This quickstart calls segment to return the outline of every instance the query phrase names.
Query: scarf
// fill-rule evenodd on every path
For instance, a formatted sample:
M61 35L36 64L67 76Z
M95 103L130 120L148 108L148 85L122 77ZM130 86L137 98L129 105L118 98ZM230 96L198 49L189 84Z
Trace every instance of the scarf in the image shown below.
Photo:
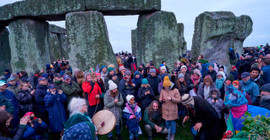
M194 84L196 80L197 81L198 81L199 84L200 77L198 77L196 78L195 76L191 75L191 79L193 83ZM196 94L196 87L194 86L194 91Z
M220 90L221 86L222 87L224 80L224 78L220 78L222 79L216 79L216 88Z
M204 86L204 99L208 99L210 90L210 86L206 87L208 86Z

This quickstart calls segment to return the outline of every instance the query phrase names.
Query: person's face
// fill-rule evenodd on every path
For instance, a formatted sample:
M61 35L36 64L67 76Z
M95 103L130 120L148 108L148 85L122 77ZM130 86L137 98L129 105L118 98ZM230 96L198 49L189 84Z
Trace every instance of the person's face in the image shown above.
M179 79L180 82L184 82L184 77L182 77L180 78Z
M51 94L52 92L56 92L56 88L52 88L54 89L50 89Z
M90 74L86 76L86 80L89 81L93 80L92 79L91 75Z
M243 82L245 82L249 81L250 77L249 75L248 77L244 78L242 78Z
M250 73L250 77L255 78L259 75L259 72L255 70L252 70Z
M186 73L187 69L186 68L182 68L181 71L181 73Z
M9 127L12 119L14 118L12 117L10 117L6 122L6 127Z
M262 62L262 59L260 58L259 57L257 61L259 62Z
M116 88L111 91L114 93L116 93L118 89Z
M156 111L158 110L158 104L157 103L153 103L153 110Z
M193 64L191 64L191 67L194 68L196 66Z
M208 80L206 80L205 83L206 86L210 86L210 81Z
M215 92L213 93L212 94L212 98L217 98L217 93Z
M42 85L47 85L48 83L47 79L39 81L39 84Z
M100 80L101 78L101 76L99 75L95 77L97 78L95 79Z
M135 99L133 98L131 98L129 102L132 106L135 102Z
M112 71L114 70L110 71L109 75L110 73L110 75L114 75L114 71Z
M198 61L199 60L202 58L200 54L198 57Z
M165 87L164 86L165 90L169 90L170 87Z
M129 79L132 77L129 75L125 75L126 78Z
M153 76L156 76L156 73L153 73L152 71L151 76L155 77Z
M9 84L14 86L15 84L16 86L16 81L14 80L12 80L8 82Z
M87 113L88 111L88 107L86 103L87 102L85 102L82 107L81 111L79 112L83 113Z
M72 83L71 82L71 79L69 78L64 81L68 84Z
M224 69L223 68L219 68L219 71L223 71L224 73Z
M140 75L139 75L134 76L138 79L139 77L140 79Z
M233 83L233 85L237 90L239 87L239 85L235 83Z
M4 72L5 75L9 73L8 72Z
M164 62L163 63L166 67L166 62Z
M269 96L270 94L270 92L265 91L261 91L261 95L264 96Z
M209 66L208 69L211 73L214 69L212 66Z
M199 75L195 73L194 72L194 77L197 78L199 77Z
M224 77L220 75L216 78L221 79Z
M167 70L163 69L161 71L162 74L166 73L166 71Z
M22 89L23 90L28 90L29 88L28 84L23 84Z
M107 68L105 66L102 70L103 73L106 73L107 72Z
M61 81L62 79L62 77L55 77L55 81Z

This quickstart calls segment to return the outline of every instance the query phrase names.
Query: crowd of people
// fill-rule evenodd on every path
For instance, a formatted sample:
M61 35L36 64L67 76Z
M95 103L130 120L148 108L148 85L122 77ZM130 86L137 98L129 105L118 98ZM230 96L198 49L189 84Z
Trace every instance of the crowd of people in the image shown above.
M235 124L244 120L240 119L252 104L257 110L261 110L261 115L269 112L270 106L270 62L269 45L267 45L254 48L244 48L244 54L240 56L234 49L230 48L228 52L230 61L232 66L229 70L223 65L204 60L203 54L199 56L197 61L191 61L191 55L189 51L176 61L173 69L169 69L164 60L158 67L151 60L146 64L138 64L135 55L122 52L116 54L117 66L113 65L91 68L86 71L71 67L68 60L60 59L46 66L46 70L37 70L32 74L22 71L12 74L9 69L5 70L0 82L0 139L46 139L50 137L55 140L83 139L98 140L98 130L92 121L92 117L99 111L108 110L112 112L116 119L115 131L117 140L122 140L121 131L127 129L131 140L137 140L140 134L146 134L149 140L158 133L166 135L166 140L175 140L177 123L183 126L190 119L192 123L190 131L195 140L209 140L243 138L248 140L247 135L238 135L245 132L240 131L243 126ZM112 131L107 135L110 140L114 139ZM142 131L141 126L143 126L145 131Z

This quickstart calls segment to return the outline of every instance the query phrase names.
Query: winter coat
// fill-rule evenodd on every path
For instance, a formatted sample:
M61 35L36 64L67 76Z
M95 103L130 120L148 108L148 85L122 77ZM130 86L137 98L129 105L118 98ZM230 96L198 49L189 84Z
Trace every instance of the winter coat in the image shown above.
M138 92L138 97L141 102L141 106L143 110L149 106L153 100L153 98L155 95L153 90L150 86L146 88L145 87L141 87ZM150 91L150 94L145 95L146 90Z
M175 88L168 91L163 89L162 89L159 99L159 101L164 103L162 105L162 118L167 121L170 120L176 120L178 117L178 108L177 103L180 103L181 101L180 93L179 93L178 89ZM167 100L168 97L170 97L173 99L169 101L167 101L163 102L163 99Z
M8 88L7 89L15 94L16 98L17 97L19 89L17 83L15 86L8 84Z
M119 125L122 117L122 110L121 106L122 107L124 103L124 101L122 97L121 93L119 93L114 99L111 95L110 97L110 90L108 90L105 95L104 98L104 110L108 110L112 112L115 115L116 119L116 125ZM113 101L116 99L118 99L118 102L116 103Z
M270 110L270 98L269 96L266 100L266 98L261 100L261 101L259 106L267 109Z
M197 93L198 96L202 98L208 100L205 98L204 89L205 86L202 82L199 86ZM210 91L217 88L216 87L213 83L212 87L211 85L209 91L209 97L210 95Z
M135 99L138 98L138 93L139 89L141 86L141 84L143 77L144 76L140 75L140 78L135 78L135 76L133 80L132 78L132 83L136 84L135 85L134 90L135 88L135 94L134 92L135 96Z
M49 123L50 131L53 132L60 132L64 129L64 125L67 120L66 111L64 105L64 104L67 100L67 98L65 94L64 93L60 94L56 93L57 94L48 93L47 94L44 99L47 111L48 111L49 119Z
M5 110L10 113L12 114L14 111L14 107L11 101L7 99L6 98L4 95L0 94L0 106L6 105L5 106Z
M234 78L234 80L238 80L238 72L236 71L231 71L230 74L232 74Z
M218 114L220 120L222 116L222 113L223 101L224 100L220 99L220 94L221 94L219 90L218 89L214 89L214 90L217 94L217 98L216 99L212 98L212 94L210 92L210 96L207 100L208 102L216 111ZM214 102L213 104L212 100L218 101L216 102Z
M9 79L11 75L10 71L8 74L4 74L4 78L5 76L4 80L7 81L8 77Z
M46 123L42 121L42 123L41 124L37 122L37 120L33 122L34 126L35 127L32 127L28 124L26 125L26 129L23 135L23 139L34 139L32 140L44 138L44 132L45 132L47 128L47 124Z
M83 83L82 88L83 90L87 95L88 102L90 106L94 106L100 103L100 98L96 98L96 95L100 95L101 97L102 92L100 87L97 82L93 83L95 82L89 82L87 81Z
M92 131L90 126L90 122L82 122L78 123L69 128L70 129L65 130L63 137L63 140L73 140L77 139L84 140L96 140L94 136L92 135L95 135L95 131Z
M46 110L45 105L44 98L47 93L47 85L42 85L38 84L36 88L36 90L34 94L35 96L35 100L38 108L38 112L41 113L45 112Z
M199 135L198 134L195 138L195 140L199 140L201 135L203 135L205 140L216 140L220 139L218 137L219 123L219 117L217 113L213 107L205 100L199 97L195 96L193 96L194 100L194 108L192 109L188 109L188 114L192 121L194 126L198 122L202 123L202 127L201 127Z
M191 80L189 80L185 83L187 84L185 86L184 83L179 83L179 85L176 81L176 86L179 91L180 95L182 96L187 93L189 93L189 91L193 88L193 84Z
M29 90L19 90L19 93L17 97L19 107L20 111L20 116L22 116L28 112L34 112L34 95L31 94Z
M73 97L80 97L82 91L81 88L76 82L72 81L70 86L69 84L68 84L64 82L62 84L62 90L66 95L68 99L68 105L70 101Z
M123 98L126 99L126 96L129 95L135 95L135 90L133 86L134 85L128 85L130 84L127 85L125 80L123 78L120 82L119 87L119 91L122 95Z
M256 96L259 96L260 92L259 90L259 86L257 84L250 80L246 82L244 82L241 80L240 82L242 86L242 90L243 90L250 96L252 100L252 104L256 103L258 97Z
M214 69L211 73L209 70L207 71L203 74L202 81L206 75L210 75L212 79L212 81L216 81L216 77L217 73Z
M158 86L161 81L158 77L155 76L154 78L150 73L147 78L148 81L155 94L155 96L159 95L158 90Z
M158 113L158 119L160 120L153 120L153 114L150 112L149 111L147 107L144 112L144 120L145 124L146 124L150 125L152 129L155 129L155 125L159 126L160 127L164 127L164 120L162 118L162 114L160 113Z
M62 90L62 83L64 82L60 81L57 83L58 82L53 82L53 83L55 86L57 90Z
M123 119L125 120L126 126L127 126L129 131L134 132L138 132L140 130L140 126L139 124L142 114L141 109L137 104L133 110L127 102L126 105L126 106L123 111ZM131 118L134 114L136 117L135 119Z
M257 77L254 79L250 78L251 80L252 81L256 83L259 87L259 88L262 87L265 83L261 75L259 73L258 77Z
M265 84L270 83L270 65L265 65L267 66L262 67L263 75L263 77L262 75L264 82L265 80Z
M11 138L5 137L0 135L0 139L3 140L21 140L26 128L26 126L22 125L20 125L17 131L16 132L16 133L13 138Z

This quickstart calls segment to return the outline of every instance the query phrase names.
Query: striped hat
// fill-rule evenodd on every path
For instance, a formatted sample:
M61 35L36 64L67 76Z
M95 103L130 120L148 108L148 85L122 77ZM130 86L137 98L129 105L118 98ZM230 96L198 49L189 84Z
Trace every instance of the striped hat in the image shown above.
M188 94L184 94L182 97L182 104L185 106L190 104L194 106L194 101L193 97Z

